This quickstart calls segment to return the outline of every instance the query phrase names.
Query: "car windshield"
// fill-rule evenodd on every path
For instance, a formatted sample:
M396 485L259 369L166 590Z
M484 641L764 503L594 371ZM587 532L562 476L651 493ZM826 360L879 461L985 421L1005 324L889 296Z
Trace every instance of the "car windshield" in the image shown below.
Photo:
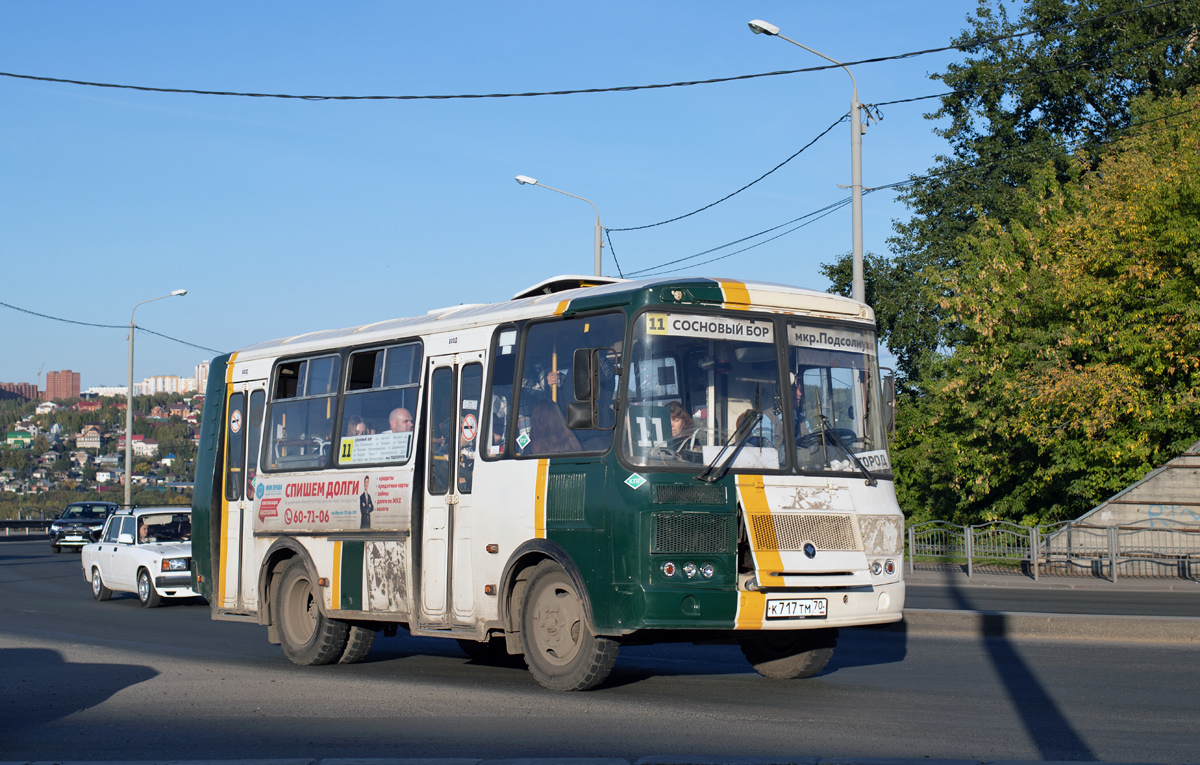
M104 506L82 505L73 505L67 507L64 511L61 517L64 520L104 520L108 513L108 508Z
M138 544L144 544L189 541L191 536L191 527L190 514L183 512L144 514L138 517Z
M674 468L698 472L714 460L742 422L758 413L762 414L732 458L732 470L777 470L787 466L788 454L780 394L781 380L773 320L670 312L648 312L638 318L633 336L622 441L622 453L632 464L650 467Z

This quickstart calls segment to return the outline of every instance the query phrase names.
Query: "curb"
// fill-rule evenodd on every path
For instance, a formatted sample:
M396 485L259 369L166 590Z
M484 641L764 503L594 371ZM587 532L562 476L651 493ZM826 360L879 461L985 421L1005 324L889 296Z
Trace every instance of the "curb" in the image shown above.
M1194 644L1200 643L1200 617L1167 617L1009 612L956 611L931 609L904 609L904 621L881 628L885 631L913 634L952 635L976 637L1029 638Z

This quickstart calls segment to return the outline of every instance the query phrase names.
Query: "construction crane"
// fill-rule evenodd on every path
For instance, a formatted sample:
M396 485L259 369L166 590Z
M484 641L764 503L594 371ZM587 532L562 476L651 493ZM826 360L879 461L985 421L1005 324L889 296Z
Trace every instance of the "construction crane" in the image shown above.
M42 389L41 382L42 372L45 366L45 362L44 361L37 373L37 389L40 395Z

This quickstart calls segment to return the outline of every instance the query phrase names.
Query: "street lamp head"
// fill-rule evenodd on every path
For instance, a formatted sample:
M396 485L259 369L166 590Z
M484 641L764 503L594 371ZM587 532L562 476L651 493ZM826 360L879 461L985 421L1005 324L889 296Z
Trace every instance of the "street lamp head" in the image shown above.
M186 295L188 291L185 289L180 289L170 292L171 296L182 296Z
M537 185L537 180L528 176L522 175L516 175L515 180L521 185Z
M747 23L754 34L766 34L772 36L779 35L780 28L763 20L757 19Z

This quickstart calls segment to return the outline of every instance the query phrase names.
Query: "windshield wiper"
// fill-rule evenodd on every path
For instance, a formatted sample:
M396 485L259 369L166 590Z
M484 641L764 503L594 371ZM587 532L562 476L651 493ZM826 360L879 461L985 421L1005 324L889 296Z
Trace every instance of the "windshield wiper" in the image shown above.
M866 485L871 486L877 485L877 481L862 462L840 439L824 414L820 414L820 419L822 427L822 435L826 436L845 454L851 459L866 479Z
M712 483L720 479L727 473L732 462L763 416L761 411L754 409L749 411L754 415L747 418L734 432L711 462L702 473L696 476L697 480ZM723 462L723 459L728 452L729 458Z

